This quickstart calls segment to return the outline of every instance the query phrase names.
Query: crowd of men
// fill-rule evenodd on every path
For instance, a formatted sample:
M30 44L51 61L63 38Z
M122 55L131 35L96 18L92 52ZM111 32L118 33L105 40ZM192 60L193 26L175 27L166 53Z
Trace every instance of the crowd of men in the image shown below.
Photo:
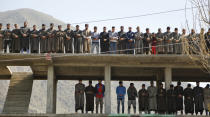
M130 115L131 105L135 114L136 114L136 97L138 100L139 106L139 114L148 113L154 112L160 114L176 114L179 112L182 114L189 114L193 115L195 113L197 116L198 114L202 115L205 109L206 115L210 115L209 109L210 103L210 90L208 83L205 88L200 87L198 82L196 82L196 85L193 89L189 83L185 89L181 85L181 81L177 82L177 86L170 85L170 89L166 90L163 86L162 82L158 82L159 85L155 86L153 81L150 82L150 87L149 85L147 89L144 83L141 88L138 92L134 85L134 83L130 83L129 87L126 92L126 87L124 86L122 81L119 81L119 85L116 89L117 101L117 113L120 114L120 104L122 107L122 113L124 113L124 108L125 96L127 93L128 101L128 113ZM85 96L86 98L86 106L85 110L87 114L89 111L94 112L94 97L96 104L96 113L98 113L99 106L100 104L100 113L103 113L103 99L105 91L105 87L100 79L94 88L92 85L92 81L89 81L89 84L86 88L80 79L79 83L75 85L75 111L81 110L82 113L84 113L84 108Z
M209 38L210 40L210 28L205 34L203 27L199 33L195 33L195 29L192 29L190 34L187 34L185 29L183 29L180 35L176 27L172 33L170 27L167 27L166 32L162 33L161 28L159 28L157 33L150 33L149 28L146 28L146 32L142 33L139 26L136 27L136 31L133 31L131 26L128 28L129 32L125 32L123 26L120 27L120 31L118 32L115 31L114 25L111 30L107 31L107 27L103 27L103 32L99 33L95 25L93 31L90 30L88 24L85 24L85 29L83 30L80 29L79 25L76 25L76 29L72 30L69 23L64 31L61 25L58 25L57 31L55 28L53 23L50 24L50 28L46 30L46 25L42 23L42 27L39 31L36 25L33 25L33 29L30 29L27 22L24 22L24 26L20 28L17 24L14 24L14 28L12 31L10 24L7 24L4 31L0 22L0 52L9 53L22 53L25 51L29 53L65 53L93 53L93 52L105 54L108 53L131 54L135 53L136 54L183 54L183 46L185 46L185 40L189 40L190 44L197 44L198 41L200 41L200 37L205 37L207 47L210 47Z

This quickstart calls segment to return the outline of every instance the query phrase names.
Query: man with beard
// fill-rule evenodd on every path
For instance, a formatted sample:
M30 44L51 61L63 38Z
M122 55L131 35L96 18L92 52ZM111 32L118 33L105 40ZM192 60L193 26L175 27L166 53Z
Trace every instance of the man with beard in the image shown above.
M56 41L55 36L56 30L54 30L54 24L52 23L50 23L50 27L47 31L47 52L50 52L48 53L53 52L53 54L56 50L55 45L56 47Z
M130 86L127 91L128 99L128 114L130 114L131 104L133 106L134 114L136 113L136 103L137 91L133 83L130 83Z
M14 24L15 29L13 29L12 34L12 52L15 53L19 53L20 51L20 38L21 34L20 33L20 29L19 29L17 24Z
M134 42L135 44L134 40L134 36L135 34L136 33L132 32L132 27L129 27L128 30L129 30L126 34L127 46L127 50L128 48L127 53L128 54L133 54L134 52Z
M0 23L0 53L4 52L3 51L3 35L4 37L2 27L2 23Z
M83 114L84 112L84 96L85 86L82 82L82 80L79 80L79 83L75 85L75 112L77 113L78 110L81 110Z
M173 34L172 32L171 36L173 40L173 47L174 45L173 52L175 54L181 54L182 51L181 50L182 45L181 44L180 34L178 32L178 28L175 28Z
M188 113L191 113L192 116L194 112L194 104L193 93L193 89L191 88L191 84L189 84L188 83L187 88L184 89L184 97L185 111L186 116Z
M142 84L142 88L143 89L139 90L138 94L139 106L139 114L140 112L140 115L143 110L146 114L148 111L149 104L148 101L149 93L148 92L145 88L145 84Z
M36 26L37 25L33 25L33 29L30 33L30 41L31 49L31 53L38 53L39 49L39 31L37 31Z
M156 99L157 93L157 89L154 85L154 82L152 81L151 80L150 85L147 90L149 95L149 112L148 110L149 114L151 111L155 111L156 114L157 108L157 103Z
M164 36L164 47L165 49L164 50L165 54L172 54L173 52L173 45L171 36L170 27L167 27L167 31L163 34Z
M163 85L164 84L160 83L160 87L158 88L157 95L157 109L159 114L165 114L167 108L166 107L166 91L163 87Z
M112 29L113 30L109 32L109 36L110 46L110 53L115 54L117 53L117 48L118 38L118 34L119 33L115 32L115 28L113 25Z
M56 41L55 43L56 47L55 45L56 51L58 53L63 53L64 49L64 39L66 35L64 31L62 30L62 26L60 25L58 25L58 29L55 34L56 39L55 37Z
M89 84L90 85L85 88L86 102L86 112L87 114L89 110L90 111L93 113L94 109L94 103L95 89L92 85L92 81L90 79Z
M10 53L12 48L11 49L12 39L12 33L10 29L10 24L7 24L7 28L5 29L3 33L4 37L4 53ZM7 52L7 47L9 49Z
M156 33L157 43L157 53L160 54L164 54L164 36L161 30L161 28L159 28L158 31L158 33Z
M143 39L144 43L144 50L145 54L149 54L151 49L151 43L152 39L151 41L152 36L149 30L149 28L146 28L146 33L144 33L144 41Z
M82 53L83 51L83 35L81 30L79 29L79 25L76 25L76 30L74 32L74 49L75 53Z
M179 81L178 80L177 85L174 89L174 90L176 97L176 111L181 111L181 114L183 114L183 87L181 86L181 82Z
M47 51L47 32L45 26L45 24L42 24L42 29L39 30L40 42L40 53L46 53Z
M109 50L109 35L106 31L106 27L103 27L103 32L101 32L99 38L100 38L100 42L101 52L103 54L107 53Z
M89 28L89 25L87 24L85 24L85 29L83 31L83 36L84 40L82 41L84 41L83 45L83 49L84 53L90 53L91 51L91 31L87 28Z
M71 25L69 24L67 24L67 29L64 30L65 34L66 34L65 39L65 52L68 53L72 53L73 51L72 42L73 44L73 30L71 30Z
M121 25L120 30L118 33L119 40L118 45L118 50L120 50L119 53L121 54L125 54L126 53L125 48L126 50L126 33L124 31L124 26L122 26Z
M197 43L197 34L196 34L194 29L191 29L191 33L189 34L187 38L188 38L189 48L189 53L191 54L195 54L195 50L194 52L193 48L196 47Z
M175 114L176 112L176 96L174 88L174 87L171 83L170 87L171 88L167 90L167 100L168 110L168 114Z
M134 36L135 40L135 46L137 55L138 54L143 54L144 53L143 50L143 46L144 48L143 43L143 34L144 33L140 32L140 28L138 25L136 29L137 31Z
M196 116L197 115L199 111L202 116L203 112L204 109L203 106L204 101L203 88L199 86L199 82L197 80L196 85L197 86L193 88L194 99L195 109Z
M30 30L27 26L28 24L25 20L24 24L23 28L22 26L20 30L21 36L21 53L25 52L23 51L27 51L28 54L29 52L29 38Z

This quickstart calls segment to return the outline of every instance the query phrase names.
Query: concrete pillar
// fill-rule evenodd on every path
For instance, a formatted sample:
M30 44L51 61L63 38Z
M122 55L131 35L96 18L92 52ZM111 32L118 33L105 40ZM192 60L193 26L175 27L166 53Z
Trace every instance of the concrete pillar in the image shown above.
M49 65L48 68L47 84L47 98L46 111L47 113L52 114L56 113L56 96L57 82L54 71L54 67L53 65Z
M166 67L164 71L165 77L165 87L167 91L170 87L170 85L172 81L172 68L168 67Z
M105 70L104 74L105 72L104 76L106 77L104 77L105 81L105 114L111 114L111 66L109 65L105 65Z

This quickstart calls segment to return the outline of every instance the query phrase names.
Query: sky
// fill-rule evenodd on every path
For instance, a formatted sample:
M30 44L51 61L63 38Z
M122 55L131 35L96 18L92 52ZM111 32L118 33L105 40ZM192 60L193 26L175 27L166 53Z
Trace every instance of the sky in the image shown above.
M149 13L153 13L165 11L185 8L186 0L1 0L1 5L0 10L1 12L9 10L13 10L21 8L29 8L37 10L48 14L66 23L70 23L75 27L75 23L88 21L105 19L131 16L148 14ZM142 32L145 32L145 28L150 28L150 32L157 32L157 28L162 28L163 33L167 26L171 26L173 31L175 27L181 28L179 29L186 27L186 22L185 11L183 11L168 13L157 15L148 16L129 19L102 22L94 23L89 23L91 31L95 25L97 26L99 31L102 31L102 27L106 25L109 30L114 25L118 31L121 25L125 26L125 30L126 32L129 26L133 27L133 31L136 31L136 26L140 26ZM192 24L191 22L192 16L191 10L187 10L186 14L189 21L189 27L192 28ZM191 7L189 0L187 0L187 7ZM80 24L82 29L84 28L84 24Z

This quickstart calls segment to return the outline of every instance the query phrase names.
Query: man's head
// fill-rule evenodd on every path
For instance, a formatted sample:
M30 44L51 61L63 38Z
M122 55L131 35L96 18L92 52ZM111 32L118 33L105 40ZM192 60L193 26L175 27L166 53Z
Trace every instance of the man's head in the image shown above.
M76 25L76 30L79 30L79 25Z
M8 30L9 28L10 30L10 24L9 23L6 25Z
M115 28L116 27L112 26L112 32L115 32Z
M160 84L160 88L163 88L163 84L161 82Z
M50 23L50 28L53 29L54 25L53 23Z
M103 27L103 32L106 32L106 27Z
M89 86L93 85L92 84L92 80L89 80Z
M138 33L139 31L140 33L140 27L138 25L136 29Z
M182 33L185 34L186 34L186 29L182 29Z
M193 29L191 29L191 33L195 33L195 30Z
M209 88L210 86L208 83L205 88Z
M33 30L36 30L36 25L33 25Z
M159 29L158 27L158 33L161 33L162 32L160 27Z
M153 86L154 86L154 82L152 81L150 81L150 85Z
M98 83L101 84L102 82L102 80L98 80Z
M58 25L58 30L62 30L62 26L60 25Z
M196 83L196 86L199 86L200 84L200 82L198 80Z
M97 28L98 27L94 26L94 32L97 32Z
M179 82L178 80L177 85L180 86L181 84L180 80Z
M18 24L14 24L15 29L18 29Z
M149 28L146 28L146 33L149 33Z
M45 24L42 24L42 28L44 31L46 27Z
M87 30L89 26L89 24L85 24L85 29Z
M122 31L124 31L124 26L121 26L120 29Z
M130 33L132 31L132 27L130 27L128 29Z
M134 83L130 83L130 87L134 87Z
M123 86L123 82L121 81L119 81L119 86Z
M175 28L174 31L176 33L178 33L178 28Z
M0 23L0 29L2 29L2 23Z
M26 20L24 23L24 27L27 27L28 23Z
M67 29L70 29L71 28L71 24L67 24Z
M142 84L142 89L145 89L145 84Z
M187 87L190 88L191 86L191 84L188 84Z
M170 27L168 26L166 30L168 31L166 32L170 32Z
M79 83L82 83L82 80L79 80Z
M170 89L174 89L172 88L174 87L172 83L170 86Z

